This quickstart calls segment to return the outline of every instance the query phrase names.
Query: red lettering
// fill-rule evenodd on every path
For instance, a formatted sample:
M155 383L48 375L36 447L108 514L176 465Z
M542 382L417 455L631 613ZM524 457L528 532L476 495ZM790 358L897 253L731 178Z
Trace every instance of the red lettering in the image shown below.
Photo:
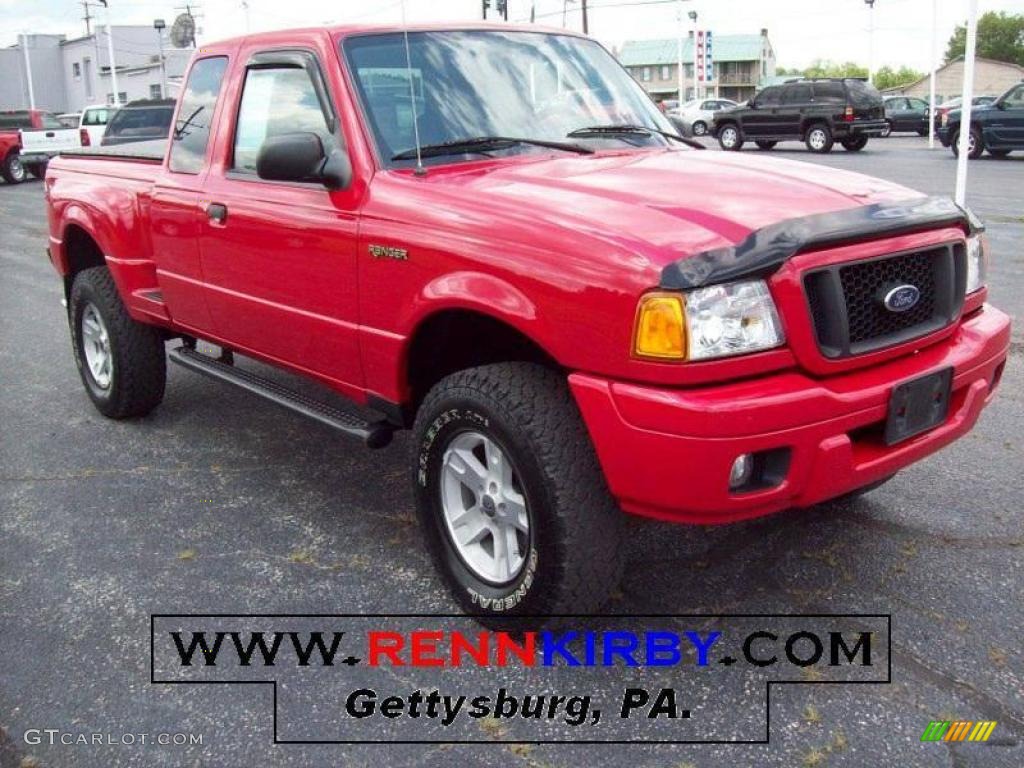
M444 633L440 631L416 631L411 633L411 665L418 667L436 667L445 665L444 659L437 656L437 643L444 638Z
M451 633L451 666L462 666L462 654L468 655L479 666L488 666L490 662L489 655L489 633L485 631L478 632L476 646L461 632L456 631Z
M401 658L400 653L404 644L404 638L400 633L392 632L370 631L368 635L369 666L375 667L380 665L380 657L388 658L393 666L404 666L405 662Z
M535 632L526 632L523 636L523 643L519 644L505 632L498 632L497 637L497 665L502 667L507 666L509 654L519 659L524 666L536 666L535 637Z

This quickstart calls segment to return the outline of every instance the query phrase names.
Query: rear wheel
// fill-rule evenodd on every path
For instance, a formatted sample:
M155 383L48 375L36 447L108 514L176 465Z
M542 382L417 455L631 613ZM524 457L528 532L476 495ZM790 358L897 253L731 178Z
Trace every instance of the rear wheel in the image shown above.
M805 144L810 151L818 153L827 153L831 151L834 141L831 131L827 125L823 123L818 123L808 127L805 137Z
M6 157L0 167L0 173L6 182L12 184L20 183L26 179L26 172L24 167L17 152L10 152Z
M608 491L587 431L566 383L564 375L531 363L500 363L455 372L434 386L419 409L414 428L414 466L417 510L428 547L451 592L464 610L492 623L518 615L543 615L590 612L600 608L621 576L623 516Z
M75 360L87 392L97 409L108 418L121 419L142 416L148 413L162 401L166 378L166 363L163 339L154 327L132 320L121 300L113 280L106 266L82 270L75 278L70 292L69 315Z
M968 138L968 159L977 159L981 156L985 149L983 136L977 128L971 128ZM956 131L951 138L951 148L955 156L959 156L960 131Z
M843 139L841 143L845 150L856 152L863 149L868 144L868 137L862 135L860 136Z
M889 120L885 120L885 125L881 131L881 137L886 138L892 134L893 128L892 122Z
M733 122L725 125L719 130L718 135L719 144L723 150L730 151L737 151L741 149L744 142L737 126Z
M707 128L706 124L702 121L696 121L692 126L693 135L698 136L704 136L707 132Z
M761 150L765 150L765 151L773 149L777 145L777 141L769 140L756 140L756 146Z

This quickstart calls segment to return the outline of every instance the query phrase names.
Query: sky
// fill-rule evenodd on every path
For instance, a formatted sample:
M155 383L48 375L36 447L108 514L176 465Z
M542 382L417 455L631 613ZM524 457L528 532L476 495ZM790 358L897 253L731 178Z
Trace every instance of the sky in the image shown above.
M868 64L868 9L862 0L590 0L590 34L612 48L625 40L670 37L678 28L678 9L697 10L699 27L718 34L755 33L767 27L780 66L804 67L819 58ZM402 1L398 0L199 0L201 43L254 31L335 23L396 23L402 19ZM875 0L875 65L908 65L925 72L930 66L931 13L934 0ZM11 45L22 32L64 33L71 37L84 34L81 0L0 0L0 46ZM429 21L479 20L482 0L405 0L405 16L410 22ZM154 18L164 18L169 24L187 0L108 0L113 24L151 24ZM563 22L563 4L567 9L566 26L580 30L579 0L509 0L510 20L527 21L535 4L538 23L559 27ZM966 19L968 0L937 0L940 58L955 24ZM979 0L979 11L1000 10L1020 13L1024 8L1021 0ZM104 20L102 7L92 11Z

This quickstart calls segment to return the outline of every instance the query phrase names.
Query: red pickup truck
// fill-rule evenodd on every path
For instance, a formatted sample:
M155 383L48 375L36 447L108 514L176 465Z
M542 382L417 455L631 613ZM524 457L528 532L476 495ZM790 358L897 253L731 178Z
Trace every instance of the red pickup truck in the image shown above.
M411 470L423 531L439 569L464 609L485 616L590 611L604 601L621 570L623 512L688 523L730 522L865 491L970 431L997 387L1009 347L1009 319L986 303L986 241L980 221L952 203L863 175L761 156L703 151L688 145L611 55L588 37L530 27L471 25L442 27L318 29L255 35L202 47L190 66L169 141L66 153L51 164L46 180L51 260L64 280L75 357L89 398L109 418L141 417L160 403L167 359L285 406L377 447L402 427L412 429ZM306 376L379 415L370 419L294 392L235 362L242 355ZM197 339L221 348L219 356L202 352Z

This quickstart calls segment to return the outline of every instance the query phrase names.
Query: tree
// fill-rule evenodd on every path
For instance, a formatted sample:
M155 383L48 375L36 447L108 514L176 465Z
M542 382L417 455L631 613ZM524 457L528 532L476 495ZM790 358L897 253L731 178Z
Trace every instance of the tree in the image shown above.
M915 82L923 78L926 74L915 70L907 66L902 66L899 70L895 70L891 67L887 65L882 67L874 73L873 83L877 89L883 90Z
M977 56L1024 66L1024 14L1009 14L1005 12L987 12L978 19L977 36ZM957 25L948 43L945 59L946 64L964 55L966 47L966 26Z

